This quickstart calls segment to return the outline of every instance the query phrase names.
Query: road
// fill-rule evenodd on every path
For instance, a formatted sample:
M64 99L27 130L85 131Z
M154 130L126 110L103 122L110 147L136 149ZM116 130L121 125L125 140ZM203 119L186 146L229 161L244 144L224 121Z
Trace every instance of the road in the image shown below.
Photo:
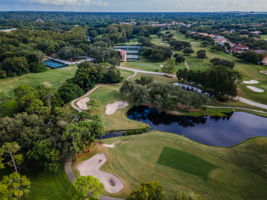
M176 76L177 75L170 74L159 72L154 72L142 70L139 70L125 67L117 66L118 69L121 69L134 72L135 73L142 73L146 74L159 75L171 77L175 78ZM249 105L257 107L262 109L266 109L267 111L267 105L265 104L258 103L244 98L242 97L237 96L237 97L234 98L234 99ZM240 109L242 109L241 106Z

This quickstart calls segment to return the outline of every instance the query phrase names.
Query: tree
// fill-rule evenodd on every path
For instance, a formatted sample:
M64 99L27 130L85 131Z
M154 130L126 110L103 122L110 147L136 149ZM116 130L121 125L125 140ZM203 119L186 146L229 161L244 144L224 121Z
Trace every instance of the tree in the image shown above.
M175 70L175 60L171 59L170 58L162 68L161 71L165 73L173 73Z
M246 51L244 52L237 57L239 57L245 61L251 63L256 64L260 64L260 63L262 60L263 56L253 51Z
M184 54L188 56L193 53L194 53L194 50L191 48L185 48L183 51Z
M174 56L176 63L181 63L185 61L185 59L182 55L176 54Z
M96 178L91 176L80 176L74 181L73 186L75 191L74 200L88 200L96 198L103 192L104 188L103 184Z
M16 172L14 172L8 176L4 176L2 180L0 182L0 196L1 196L3 200L20 200L23 196L27 195L30 191L30 186L31 184L29 179L25 176L23 176Z
M61 98L64 102L65 103L70 102L72 100L77 98L81 96L84 92L77 84L71 83L65 83L59 88L58 92Z
M135 80L136 83L142 85L147 85L153 82L154 81L152 76L141 76L139 79Z
M214 58L209 61L215 66L225 66L230 68L233 69L235 65L235 63L231 61L224 59L216 58Z
M13 57L11 58L6 58L3 62L2 66L2 70L4 70L6 72L7 76L16 76L21 75L30 71L29 69L29 65L26 58L24 57Z
M56 149L55 149L50 139L45 139L37 142L36 142L32 149L26 154L31 158L32 158L37 161L39 161L42 166L47 170L51 172L56 172L60 167L60 160L61 162L60 151Z
M197 51L197 58L201 59L205 59L207 57L206 54L206 50L201 50Z
M23 156L22 154L18 154L16 153L20 150L20 146L15 142L7 142L3 144L1 150L2 148L3 156L6 157L7 157L11 160L8 163L9 166L13 166L15 170L15 172L18 172L18 165L19 165L24 161Z
M141 183L137 190L132 192L128 198L127 196L127 200L164 200L165 198L162 192L163 189L162 188L157 182L151 182L149 183Z

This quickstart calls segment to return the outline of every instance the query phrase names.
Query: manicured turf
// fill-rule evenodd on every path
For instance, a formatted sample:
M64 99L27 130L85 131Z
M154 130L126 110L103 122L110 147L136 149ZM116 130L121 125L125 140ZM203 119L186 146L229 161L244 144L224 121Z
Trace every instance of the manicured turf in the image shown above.
M39 85L44 82L48 82L52 84L52 85L56 87L60 87L64 82L66 80L74 76L75 72L77 68L76 66L69 66L71 67L66 67L58 69L49 70L45 72L39 73L31 73L16 77L3 79L0 79L0 93L4 93L10 96L13 96L13 90L17 87L21 85L30 85L34 87Z
M63 167L59 172L55 173L55 174L42 171L34 170L29 173L29 175L26 175L30 178L31 184L31 191L27 198L25 199L30 200L68 200L72 198L73 193L71 185L66 176Z
M162 66L167 62L155 62L147 61L143 59L140 60L131 62L127 62L122 65L125 67L127 67L141 70L157 72L161 72L161 70ZM182 64L178 64L175 71L177 71L179 69L184 69L185 67L183 63Z
M105 114L106 105L110 103L112 103L120 99L119 96L119 90L120 86L118 85L104 85L99 88L89 95L90 99L90 100L94 100L97 102L98 106L94 111L93 109L93 113L99 115L104 124L104 128L106 131L115 130L123 130L141 128L146 126L145 124L128 119L125 115L125 111L126 112L128 108L121 109L116 112L112 115L109 116Z
M266 154L267 146L267 138L256 138L249 140L238 146L230 148L219 148L203 145L192 141L184 137L174 134L158 132L152 132L142 135L122 137L102 140L103 143L115 144L115 148L104 148L97 145L93 148L93 153L105 153L109 161L103 166L103 170L113 173L120 177L124 181L125 185L124 190L120 192L119 196L124 197L126 196L142 182L146 182L154 180L159 182L163 186L167 199L173 200L178 191L192 191L201 195L204 200L220 200L224 199L231 200L262 200L266 198L267 192L266 188L267 182L267 176L266 172L267 158ZM164 148L176 149L180 153L168 153L162 157L169 163L172 161L177 163L175 169L158 163L160 157ZM208 173L208 179L203 179L191 172L199 167L202 174ZM178 162L176 159L182 159L187 167L192 169L186 171L177 166ZM196 164L200 158L200 164ZM88 158L91 155L84 155ZM210 167L215 165L217 168Z
M209 172L216 168L215 167L215 166L204 160L198 157L180 150L167 147L164 147L163 151L161 153L159 158L158 163L159 164L169 167L195 175L201 178L206 179L208 178Z

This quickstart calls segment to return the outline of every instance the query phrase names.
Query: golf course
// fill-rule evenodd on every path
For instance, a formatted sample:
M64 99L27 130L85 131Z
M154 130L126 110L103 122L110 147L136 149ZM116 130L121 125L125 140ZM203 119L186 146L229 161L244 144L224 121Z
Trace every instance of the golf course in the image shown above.
M205 199L231 199L235 200L242 199L264 199L267 194L266 187L267 182L264 172L267 160L266 154L267 142L267 138L253 138L239 145L229 148L218 148L199 144L188 139L182 136L161 132L151 132L144 135L121 137L103 140L101 142L107 144L114 144L114 148L107 148L100 144L94 145L93 150L89 153L80 155L79 159L73 164L73 170L79 175L79 171L75 168L79 163L86 160L96 154L101 153L107 155L107 163L100 169L117 176L123 181L124 187L120 192L111 196L125 197L142 182L148 182L152 180L158 181L163 187L167 199L173 199L178 191L191 191L201 195Z

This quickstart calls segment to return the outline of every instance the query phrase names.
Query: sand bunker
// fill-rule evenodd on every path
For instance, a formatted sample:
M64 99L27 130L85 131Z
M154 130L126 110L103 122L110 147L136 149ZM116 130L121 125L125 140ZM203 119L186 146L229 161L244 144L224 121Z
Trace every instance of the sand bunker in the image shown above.
M259 82L255 80L252 80L248 81L243 81L244 84L258 84Z
M265 75L267 75L267 71L261 71L259 72Z
M103 147L110 148L114 148L115 146L114 142L113 144L102 144Z
M105 115L106 113L106 115L110 115L114 114L117 110L122 109L128 106L129 104L127 102L123 101L117 101L111 104L106 105Z
M124 186L123 185L122 181L114 175L106 172L100 171L101 166L104 165L107 160L105 154L97 154L95 155L89 159L84 161L79 164L78 164L77 168L79 171L81 176L94 176L94 177L99 179L101 183L103 183L105 190L109 193L117 193L122 190Z
M247 86L247 88L248 88L254 92L258 93L262 93L265 91L263 89L257 88L253 86Z
M87 97L83 97L85 98L82 98L76 102L77 105L80 109L86 111L84 110L88 110L88 108L87 103L88 103L90 99Z

